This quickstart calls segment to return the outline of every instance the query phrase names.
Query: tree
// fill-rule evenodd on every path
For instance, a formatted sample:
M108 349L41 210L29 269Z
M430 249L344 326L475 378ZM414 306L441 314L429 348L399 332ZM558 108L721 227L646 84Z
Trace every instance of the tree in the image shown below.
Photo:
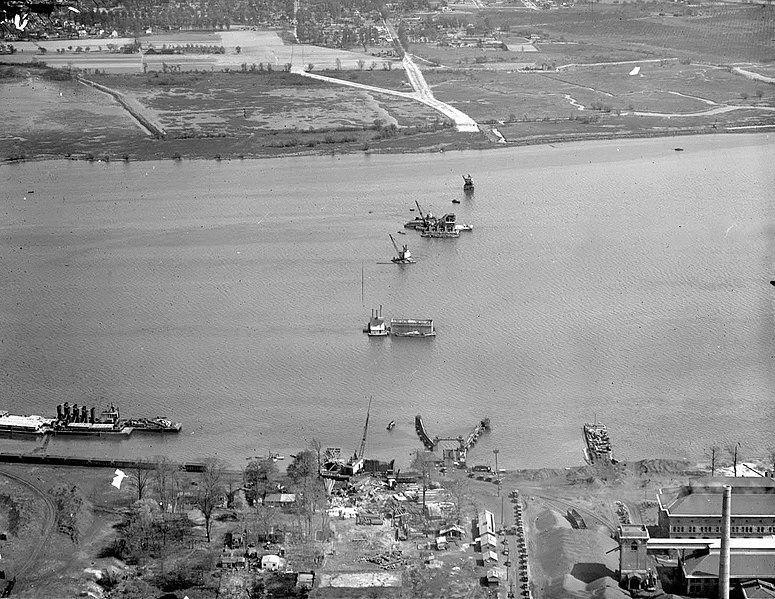
M297 507L299 518L306 517L308 533L311 528L312 517L316 510L319 500L319 491L323 490L323 484L313 485L319 477L319 468L317 455L311 450L303 450L296 455L293 462L287 467L287 473L297 490Z
M237 54L240 54L241 52L241 48L242 47L238 46L237 45L235 49Z
M259 460L252 460L246 467L243 473L243 482L246 500L251 506L257 503L263 504L267 494L275 490L277 485L278 471L277 464L272 460L267 458Z
M208 458L204 463L204 469L198 484L196 496L196 505L203 514L205 521L205 530L208 543L211 539L212 515L214 510L220 503L224 494L224 466L222 462L215 458Z
M717 461L720 449L717 445L713 444L709 449L709 453L711 460L711 476L715 476Z
M738 450L742 445L738 442L736 444L732 444L727 446L727 450L730 455L733 459L733 472L734 477L737 477L737 471L738 459L739 455Z
M148 466L148 464L145 460L141 460L134 465L130 471L129 476L137 491L137 500L139 501L143 500L145 492L149 484L152 470Z
M177 488L177 475L178 467L174 464L165 456L156 456L153 474L156 491L159 498L159 504L163 513L171 512L175 511L176 499L175 495Z

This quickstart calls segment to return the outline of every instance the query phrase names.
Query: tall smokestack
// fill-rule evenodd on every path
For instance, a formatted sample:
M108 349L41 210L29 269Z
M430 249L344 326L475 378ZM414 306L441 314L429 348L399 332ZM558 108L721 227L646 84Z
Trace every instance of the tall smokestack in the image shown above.
M729 599L730 555L731 512L731 486L726 484L723 488L722 511L722 532L720 550L719 575L719 599Z

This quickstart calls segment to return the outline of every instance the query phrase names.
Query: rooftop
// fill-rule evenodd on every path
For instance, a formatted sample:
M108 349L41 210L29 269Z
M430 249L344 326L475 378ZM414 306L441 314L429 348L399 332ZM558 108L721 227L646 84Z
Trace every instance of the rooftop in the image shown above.
M695 492L675 499L672 503L668 503L665 508L670 516L721 516L723 495L718 493ZM731 501L731 510L732 516L755 516L770 517L775 516L775 494L756 493L754 494L733 494Z
M742 553L738 553L730 555L730 578L758 578L771 579L775 574L775 552L769 551L751 551ZM702 554L685 559L682 565L685 576L689 578L717 578L719 574L719 568L720 554L715 552L708 554Z

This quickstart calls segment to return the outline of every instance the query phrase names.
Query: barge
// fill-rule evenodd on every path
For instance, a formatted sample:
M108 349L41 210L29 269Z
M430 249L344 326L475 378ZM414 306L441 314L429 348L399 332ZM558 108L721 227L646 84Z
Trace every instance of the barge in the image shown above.
M390 320L390 332L393 336L402 337L420 338L433 337L436 335L434 324L432 319L397 319L395 318Z
M42 435L46 433L54 423L54 419L50 418L46 418L38 415L12 415L6 411L0 411L0 432L10 434L37 435Z
M585 460L591 465L602 462L617 463L613 456L613 450L606 425L595 422L593 423L585 423L583 427L583 432L586 446L584 450Z
M118 408L111 405L97 416L95 408L66 403L57 405L57 416L52 418L35 415L26 416L12 415L6 411L0 411L0 434L13 435L17 434L34 435L84 435L107 436L128 436L134 431L143 432L180 432L182 424L163 417L127 419L121 419Z

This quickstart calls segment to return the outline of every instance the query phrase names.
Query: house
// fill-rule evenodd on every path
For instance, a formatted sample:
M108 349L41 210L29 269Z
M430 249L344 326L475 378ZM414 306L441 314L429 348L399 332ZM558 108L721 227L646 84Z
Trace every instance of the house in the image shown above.
M497 566L488 569L486 575L486 579L488 586L498 586L501 582L506 580L506 568L503 566Z
M244 569L247 565L247 561L242 551L238 550L225 550L220 554L217 564L218 567L226 569Z
M435 539L436 550L443 550L447 549L448 545L446 536L440 536Z
M269 571L277 571L282 569L285 565L285 560L277 555L264 555L261 559L261 569Z
M480 537L487 533L495 533L495 523L494 516L491 512L484 510L479 513L477 519L477 526Z
M479 545L480 549L483 553L487 550L497 548L497 536L493 533L485 533L485 534L477 538L476 541Z
M279 507L283 507L291 505L296 502L296 494L290 493L273 493L267 495L264 501L264 505Z
M380 526L384 524L384 517L380 513L364 511L358 514L356 519L356 523L362 525L380 525Z
M498 557L496 552L492 550L488 549L488 550L482 552L483 562L487 565L493 565L493 564L497 565L498 561Z

